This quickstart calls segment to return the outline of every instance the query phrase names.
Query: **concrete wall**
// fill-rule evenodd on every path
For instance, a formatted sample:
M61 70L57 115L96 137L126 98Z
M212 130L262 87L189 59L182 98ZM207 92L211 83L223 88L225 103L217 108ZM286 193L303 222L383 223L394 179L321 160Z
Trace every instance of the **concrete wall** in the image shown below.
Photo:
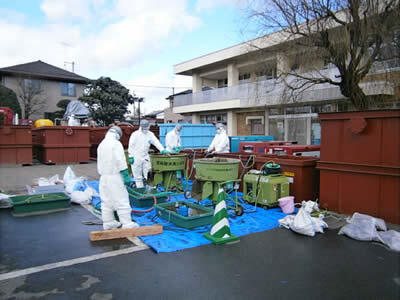
M61 109L56 106L56 105L60 100L65 99L73 100L78 98L83 95L85 84L76 83L76 96L72 97L62 96L61 91L61 82L57 81L52 81L48 80L40 79L40 85L42 92L35 97L42 99L45 103L42 107L39 112L35 114L30 116L30 119L39 119L44 117L44 112L53 112ZM3 82L4 86L13 90L17 95L19 101L21 102L20 96L21 92L19 81L22 80L23 85L23 78L20 78L8 76L3 76ZM24 115L24 107L20 102L22 112ZM22 115L21 118L25 118Z
M251 128L250 124L246 125L246 117L253 116L265 117L265 112L263 111L257 111L255 112L242 112L236 113L237 121L237 135L240 136L251 136ZM265 135L268 135L267 131L266 133L265 131Z

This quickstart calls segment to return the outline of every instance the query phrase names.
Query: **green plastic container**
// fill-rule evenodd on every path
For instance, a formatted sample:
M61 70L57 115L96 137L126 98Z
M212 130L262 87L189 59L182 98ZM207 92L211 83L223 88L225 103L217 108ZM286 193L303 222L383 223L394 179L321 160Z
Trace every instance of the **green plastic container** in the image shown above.
M213 221L213 217L214 211L212 208L199 205L192 202L186 201L177 201L179 205L186 205L187 207L192 209L192 216L183 216L177 213L176 202L169 202L155 205L157 215L166 220L173 223L178 226L188 229L211 224Z
M150 207L154 205L154 197L156 197L157 201L157 203L163 203L167 201L169 197L169 193L163 192L159 192L155 189L149 190L151 191L146 191L146 188L136 188L134 189L127 187L131 206L142 208L140 207Z
M64 193L50 193L46 194L42 194L28 195L9 197L13 205L13 215L18 216L22 216L39 214L59 211L71 208L70 207L70 198Z
M239 164L241 161L237 159L227 158L204 158L202 159L198 159L193 162L195 166L196 172L196 179L204 181L220 181L220 182L236 180L238 178Z
M155 172L176 171L185 169L185 159L186 155L184 154L160 155L162 154L155 154L151 155L151 160L152 170Z

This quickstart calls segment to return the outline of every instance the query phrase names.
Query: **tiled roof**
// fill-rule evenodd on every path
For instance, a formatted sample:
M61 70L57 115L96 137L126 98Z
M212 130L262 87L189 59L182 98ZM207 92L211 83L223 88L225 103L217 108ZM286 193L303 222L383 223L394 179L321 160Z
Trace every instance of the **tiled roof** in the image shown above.
M38 61L22 64L17 65L3 68L0 68L0 74L11 74L15 75L28 76L39 77L57 80L65 80L83 83L89 82L89 79L74 73L54 66L38 60Z

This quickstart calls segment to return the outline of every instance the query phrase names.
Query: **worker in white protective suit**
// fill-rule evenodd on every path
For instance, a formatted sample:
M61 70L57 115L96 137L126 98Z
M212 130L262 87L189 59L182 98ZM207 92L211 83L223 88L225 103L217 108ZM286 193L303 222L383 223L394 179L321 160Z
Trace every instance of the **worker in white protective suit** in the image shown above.
M77 117L76 119L74 114L73 114L69 117L68 122L68 126L81 126L80 120Z
M182 129L182 125L181 124L177 124L174 129L168 132L165 139L166 146L166 150L177 153L179 152L184 148L182 147L181 146L181 142L180 133Z
M120 141L122 134L121 128L117 126L111 126L105 137L98 147L97 152L97 168L100 175L99 189L101 201L101 208L103 224L103 229L106 230L117 228L122 225L122 228L131 228L138 227L138 224L132 222L130 205L128 192L125 185L129 184L131 180L128 172L128 168L123 147ZM114 219L114 211L118 213L119 222Z
M224 124L218 123L216 125L216 134L210 145L207 150L207 152L216 153L230 153L229 138L225 130Z
M140 128L131 134L129 141L128 151L129 157L129 163L131 164L132 172L135 182L137 188L144 188L143 178L147 181L149 171L151 170L151 163L149 153L150 146L153 145L162 153L160 154L167 154L171 152L165 150L159 141L151 131L149 131L150 125L147 120L141 120L140 124Z

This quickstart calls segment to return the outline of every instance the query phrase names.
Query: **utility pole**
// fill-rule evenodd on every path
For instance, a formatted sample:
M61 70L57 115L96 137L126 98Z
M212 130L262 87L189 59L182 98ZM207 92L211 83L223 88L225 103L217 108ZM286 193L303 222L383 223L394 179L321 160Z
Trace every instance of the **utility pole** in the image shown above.
M70 62L64 61L64 66L67 64L71 64L72 66L72 71L74 74L74 68L75 62L74 61Z
M144 101L144 98L142 97L134 97L134 102L138 102L138 120L140 126L140 103Z

